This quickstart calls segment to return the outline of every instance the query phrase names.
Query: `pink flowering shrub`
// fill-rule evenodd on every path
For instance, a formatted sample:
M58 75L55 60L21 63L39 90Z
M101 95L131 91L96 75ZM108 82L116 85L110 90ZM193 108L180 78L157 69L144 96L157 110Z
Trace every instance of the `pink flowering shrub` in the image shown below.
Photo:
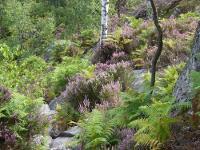
M63 100L66 102L70 102L71 104L75 109L75 110L84 111L85 108L90 111L92 109L98 104L100 104L104 101L108 101L114 105L119 101L119 94L121 90L125 90L128 86L129 80L132 76L130 72L130 64L129 62L125 62L121 62L116 64L103 64L101 63L97 64L96 68L94 72L94 77L88 79L80 75L75 76L75 77L70 79L65 89L62 94Z
M121 85L122 89L122 90L126 90L130 85L133 79L133 75L131 69L131 63L129 62L125 62L124 61L114 64L103 64L101 63L97 64L95 72L97 74L101 74L102 72L106 72L112 76L114 81L119 81Z
M0 102L1 104L10 99L11 98L11 94L10 91L5 88L1 86L0 87Z
M83 103L85 98L89 99L90 103L90 110L95 107L95 104L101 102L99 92L101 91L102 87L102 85L107 84L111 81L111 77L107 74L102 74L90 79L89 79L79 76L77 76L70 80L69 84L67 85L66 90L62 93L63 97L64 100L70 102L75 109L78 110L80 105L82 106L85 104Z
M121 51L123 52L115 52L113 53L111 58L110 63L113 64L123 61L128 61L129 59L129 58L127 54L124 53L126 52Z

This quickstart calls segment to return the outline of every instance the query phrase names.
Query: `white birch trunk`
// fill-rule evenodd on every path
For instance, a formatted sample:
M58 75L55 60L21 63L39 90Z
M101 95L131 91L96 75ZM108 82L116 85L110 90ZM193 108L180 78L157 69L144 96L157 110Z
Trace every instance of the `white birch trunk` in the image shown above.
M146 0L146 13L147 17L146 15L147 19L152 19L152 14L153 16L152 11L151 4L150 0Z
M109 0L100 0L102 1L102 5L101 18L101 33L100 42L101 46L103 44L103 40L107 38L108 30L108 16L109 4Z

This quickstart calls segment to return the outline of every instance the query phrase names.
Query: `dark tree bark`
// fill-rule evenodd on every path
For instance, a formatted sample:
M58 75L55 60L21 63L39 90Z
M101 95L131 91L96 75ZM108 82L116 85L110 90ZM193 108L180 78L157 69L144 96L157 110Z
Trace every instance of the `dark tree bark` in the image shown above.
M155 84L156 70L157 63L160 56L162 52L163 46L163 34L162 29L160 25L158 20L158 16L156 8L153 0L150 0L151 5L153 13L153 20L155 25L158 32L157 45L158 47L156 52L154 56L152 61L151 76L151 82L150 84L152 88Z
M191 101L192 99L192 94L191 79L191 75L190 77L191 71L195 71L200 72L200 22L199 22L197 27L195 36L194 41L194 42L191 55L189 60L186 65L178 80L177 81L176 85L173 92L176 99L176 102L180 102Z

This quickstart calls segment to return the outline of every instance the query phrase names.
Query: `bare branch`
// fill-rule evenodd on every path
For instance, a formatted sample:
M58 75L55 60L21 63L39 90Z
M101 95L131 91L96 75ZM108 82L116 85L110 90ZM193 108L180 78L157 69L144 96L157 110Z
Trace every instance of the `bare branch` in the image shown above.
M157 41L158 47L156 52L152 61L151 77L151 87L154 87L155 83L156 72L156 68L158 60L162 52L163 46L163 34L162 29L160 25L158 20L158 16L156 8L153 0L150 0L151 5L153 13L153 20L155 25L158 32L158 36Z

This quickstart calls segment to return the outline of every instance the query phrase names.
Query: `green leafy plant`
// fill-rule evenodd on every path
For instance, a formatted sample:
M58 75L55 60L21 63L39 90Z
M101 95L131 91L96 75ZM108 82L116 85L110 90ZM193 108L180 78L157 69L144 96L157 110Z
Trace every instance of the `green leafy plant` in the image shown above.
M64 90L65 86L68 82L68 81L71 77L77 73L81 73L82 71L87 70L88 65L89 67L89 63L87 60L78 58L66 57L65 57L62 63L57 65L53 71L47 75L46 79L45 80L46 85L47 89L50 93L48 94L53 93L50 95L58 95L59 93L60 92Z
M83 119L79 122L79 126L82 128L82 132L80 136L80 141L83 145L86 150L93 149L99 149L104 147L105 149L106 145L109 145L110 139L112 136L114 129L113 131L113 126L114 126L113 122L109 120L106 116L105 112L95 109L90 113L86 114L85 118Z
M47 65L45 61L41 58L36 56L31 56L26 58L19 61L11 60L6 60L0 61L0 84L1 84L16 91L32 98L36 98L44 96L44 94L43 90L44 86L42 83L43 77L44 77L47 70Z
M43 104L43 100L39 99L33 100L26 97L17 93L12 93L12 97L2 104L0 104L0 122L1 126L0 131L1 132L0 137L2 139L8 143L3 143L3 145L5 144L9 145L14 143L16 144L13 145L18 146L19 143L19 146L25 145L28 143L23 141L25 139L32 134L34 134L34 129L39 128L40 124L39 122L34 124L36 125L30 131L29 129L31 121L31 116L35 116L33 115L36 114L38 108ZM45 129L43 125L43 128L40 127L41 130Z
M160 99L164 94L166 98L167 94L170 98L172 95L173 89L179 76L180 70L182 70L185 65L184 63L180 63L179 65L173 66L169 66L165 69L164 70L159 76L158 80L156 84L157 86L156 90L155 90L157 95L159 95ZM164 100L163 98L162 100Z
M58 114L57 112L56 117L57 124L60 125L58 126L63 128L61 129L66 129L70 126L72 125L69 123L73 122L77 122L80 115L79 112L76 111L70 104L70 103L65 102L65 103L59 106L58 104L56 111L57 109Z
M129 124L130 127L134 127L138 129L134 137L137 143L137 145L141 144L147 146L148 146L152 149L158 149L165 140L169 138L170 134L170 124L176 122L176 119L169 117L169 113L171 109L171 103L169 102L158 102L154 101L152 105L148 106L141 106L140 109L144 114L147 117L140 118L142 119L137 119L133 121Z

